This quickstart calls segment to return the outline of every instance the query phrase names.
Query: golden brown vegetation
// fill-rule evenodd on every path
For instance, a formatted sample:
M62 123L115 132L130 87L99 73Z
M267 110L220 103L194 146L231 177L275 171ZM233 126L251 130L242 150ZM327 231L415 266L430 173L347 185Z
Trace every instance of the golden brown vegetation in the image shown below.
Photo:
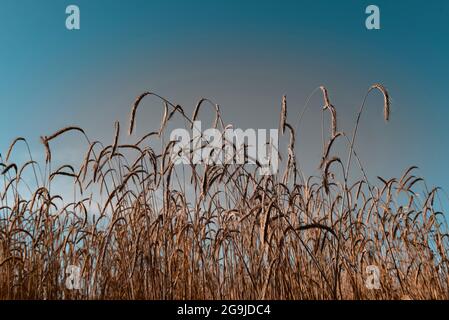
M136 144L120 145L120 125L116 122L112 144L105 146L98 141L90 141L82 129L70 126L42 139L47 154L44 173L32 157L24 164L10 163L10 156L19 143L28 144L23 138L16 139L0 162L0 298L5 299L399 299L405 297L416 299L448 299L448 236L445 216L435 208L439 190L427 190L422 179L414 175L415 167L410 168L398 179L380 179L375 185L369 182L355 150L355 142L365 101L358 114L354 131L350 136L337 130L337 110L331 103L326 89L320 86L324 99L323 112L330 112L331 122L329 140L324 146L320 169L322 176L305 177L299 168L295 152L295 129L288 121L286 96L281 101L280 131L289 138L288 150L281 152L283 167L277 175L265 176L256 175L257 166L235 164L174 166L169 157L174 143L163 144L164 129L175 116L184 120L187 128L199 116L200 108L212 102L201 98L190 119L183 108L147 91L138 98L132 108L129 133L134 131L138 108L145 96L156 96L162 103L164 112L160 128L137 139ZM67 164L52 171L51 142L70 132L81 134L88 144L84 160L78 169ZM67 290L65 283L65 272L68 265L81 266L83 284L81 290ZM380 290L368 290L365 285L367 265L376 265L380 271ZM72 185L77 196L68 201L51 188L57 178ZM377 83L367 91L378 90L383 94L385 121L390 118L390 102L387 90ZM331 153L336 139L347 145L347 156L345 160ZM214 126L225 130L219 108L212 103L215 116ZM350 182L349 171L362 172L362 180ZM23 178L26 173L33 177L33 187ZM416 191L419 187L424 191L419 197Z

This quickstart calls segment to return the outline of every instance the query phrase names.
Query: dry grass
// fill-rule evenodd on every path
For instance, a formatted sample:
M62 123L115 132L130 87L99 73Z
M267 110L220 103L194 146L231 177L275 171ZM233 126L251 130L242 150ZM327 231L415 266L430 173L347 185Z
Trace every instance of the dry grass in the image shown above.
M329 110L331 117L330 137L324 147L319 177L305 177L298 167L295 152L295 129L288 123L286 96L281 103L280 130L290 139L282 171L272 176L256 175L257 165L217 165L174 166L169 156L173 143L161 144L167 123L178 115L189 129L205 102L211 104L215 113L214 126L225 130L218 106L202 98L189 119L184 109L148 91L139 97L132 108L129 132L133 133L138 106L145 96L153 95L161 100L164 111L160 129L137 138L134 145L120 145L120 126L117 122L111 146L89 140L81 128L68 127L42 139L47 155L45 169L31 158L24 164L10 163L10 158L18 144L28 145L24 138L15 139L4 158L0 158L0 298L6 299L398 299L405 297L416 299L448 299L448 236L445 216L437 210L438 189L428 190L423 180L415 176L416 168L411 166L399 179L381 179L374 185L368 180L355 148L355 140L365 102L361 107L351 139L343 132L337 132L337 113L324 87L320 87L325 103L322 112ZM52 171L51 142L70 131L78 131L87 142L87 152L78 169L66 164ZM84 284L81 290L68 290L65 285L65 271L68 264L81 266ZM381 289L369 291L365 286L367 265L377 265L381 274ZM62 198L52 186L56 180L73 185L74 199ZM384 119L389 120L390 104L388 92L382 85L375 84L368 92L377 89L384 95ZM336 141L347 145L348 158L342 159L331 152ZM350 183L349 172L361 172L364 178ZM33 177L33 184L23 177L27 174Z

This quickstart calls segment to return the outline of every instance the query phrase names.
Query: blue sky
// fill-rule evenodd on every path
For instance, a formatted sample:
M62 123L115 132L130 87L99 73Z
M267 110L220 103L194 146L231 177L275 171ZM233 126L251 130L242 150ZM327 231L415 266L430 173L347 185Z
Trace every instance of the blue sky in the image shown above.
M358 151L370 175L387 177L398 176L409 166L418 165L430 185L449 186L447 137L449 133L449 80L449 2L445 1L248 1L105 1L97 0L47 1L0 0L0 152L5 153L10 142L17 136L24 136L30 141L33 150L40 151L39 136L49 134L66 125L80 125L94 138L112 139L114 120L120 120L125 126L131 105L137 95L146 90L154 91L191 110L199 98L205 96L220 104L226 121L234 123L236 127L271 128L277 126L281 95L287 94L291 118L299 113L309 93L319 85L325 85L337 110L341 129L349 132L352 128L357 110L368 87L375 82L383 83L389 90L392 97L391 123L385 124L382 119L381 96L374 93L369 99L358 142ZM313 109L308 112L298 135L298 149L308 169L315 169L321 151L319 111ZM81 12L81 31L68 31L65 27L65 7L70 4L79 5ZM365 7L370 4L379 5L381 12L381 30L369 31L365 28ZM139 113L138 126L142 131L152 131L159 123L159 116L147 108ZM70 158L79 153L83 145L68 137L67 144L60 146L60 156ZM317 108L323 104L318 94L310 103Z

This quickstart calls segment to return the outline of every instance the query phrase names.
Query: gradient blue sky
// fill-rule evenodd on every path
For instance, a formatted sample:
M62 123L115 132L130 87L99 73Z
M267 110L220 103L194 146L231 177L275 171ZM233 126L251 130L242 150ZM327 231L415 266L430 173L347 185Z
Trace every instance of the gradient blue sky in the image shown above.
M154 91L191 110L200 97L209 97L221 105L226 122L232 122L237 127L273 128L277 126L280 101L283 94L287 94L290 118L296 116L310 92L319 85L325 85L338 112L341 129L350 131L363 96L371 84L381 81L389 90L393 100L391 122L386 125L382 119L382 97L375 93L369 99L358 142L359 153L371 176L398 177L409 165L418 165L430 184L449 188L448 149L449 119L449 1L322 1L224 1L103 1L97 0L47 1L0 0L0 152L5 153L10 142L17 136L27 137L36 153L42 149L38 138L70 124L83 126L91 137L112 140L113 122L117 120L126 123L131 105L137 95L146 90ZM318 109L322 104L321 96L317 94L311 101L312 109L307 115L298 135L298 146L307 168L315 169L320 153L320 121ZM76 3L81 9L81 31L68 31L65 27L65 7ZM381 12L381 31L368 31L365 27L365 7L370 4L379 5ZM139 113L138 126L141 131L153 130L158 126L160 113L151 112L148 101L146 109ZM81 151L81 145L70 139L53 156L71 158Z

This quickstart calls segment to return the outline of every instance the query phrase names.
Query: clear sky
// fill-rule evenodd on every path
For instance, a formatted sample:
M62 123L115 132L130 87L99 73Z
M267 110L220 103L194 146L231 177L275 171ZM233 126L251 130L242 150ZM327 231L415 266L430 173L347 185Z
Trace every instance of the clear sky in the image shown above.
M34 153L43 151L38 138L67 125L82 126L91 137L112 139L114 120L120 120L126 126L130 108L136 96L146 90L154 91L185 107L190 113L199 97L208 97L221 105L226 122L234 123L235 127L272 128L277 126L281 97L287 94L290 118L299 113L309 93L319 85L325 85L337 110L341 129L350 131L363 96L371 84L379 81L388 88L392 97L391 123L385 124L382 118L382 97L377 93L370 96L358 141L358 151L370 175L387 177L398 176L410 165L418 165L429 184L449 188L449 150L447 140L449 132L449 2L444 0L412 1L336 1L332 0L290 1L232 0L212 1L136 1L75 0L67 1L46 0L42 1L0 0L0 152L5 153L10 142L17 136L24 136L30 141ZM319 107L323 104L321 96L317 94L311 101L312 108L298 133L298 149L310 169L315 168L321 152ZM139 113L138 128L144 131L152 131L158 127L160 111L151 112L148 101L146 109ZM69 31L65 28L65 7L70 4L77 4L81 11L81 30ZM365 7L370 4L379 5L381 13L381 30L369 31L365 28ZM71 158L80 152L80 145L69 139L53 156Z

